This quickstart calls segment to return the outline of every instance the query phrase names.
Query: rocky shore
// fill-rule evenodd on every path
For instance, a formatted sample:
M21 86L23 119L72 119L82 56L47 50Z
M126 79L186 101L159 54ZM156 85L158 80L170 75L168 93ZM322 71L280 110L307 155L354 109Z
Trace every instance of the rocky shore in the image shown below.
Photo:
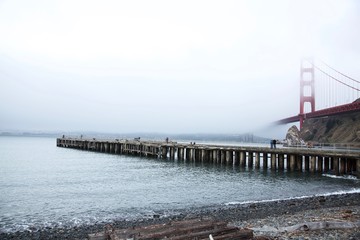
M280 227L292 226L292 225L305 222L326 221L330 219L353 222L360 221L360 193L343 194L324 196L316 196L303 198L238 204L210 206L206 207L187 209L178 214L171 216L164 216L160 213L153 216L131 221L120 220L110 223L116 228L125 228L133 226L141 226L159 223L164 223L173 220L179 220L196 218L209 217L219 220L224 220L235 226L244 227L254 229L255 236L264 235L270 237L267 239L360 239L360 229L355 228L344 230L322 230L290 233L278 231ZM8 233L0 233L0 239L87 239L88 234L103 231L105 223L98 223L100 224L82 226L71 228L52 228L31 231Z

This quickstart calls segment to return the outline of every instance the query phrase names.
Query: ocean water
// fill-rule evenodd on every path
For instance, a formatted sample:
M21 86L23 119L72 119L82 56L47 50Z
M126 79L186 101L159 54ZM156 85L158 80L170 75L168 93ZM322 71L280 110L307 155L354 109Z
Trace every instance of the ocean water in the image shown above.
M56 138L26 137L0 137L0 232L9 232L48 227L66 227L112 221L118 219L130 219L150 217L154 214L176 214L183 209L257 201L264 201L343 192L360 191L360 181L355 178L334 178L328 175L293 172L275 172L268 170L242 169L238 167L196 163L186 163L178 161L134 157L91 152L56 147Z

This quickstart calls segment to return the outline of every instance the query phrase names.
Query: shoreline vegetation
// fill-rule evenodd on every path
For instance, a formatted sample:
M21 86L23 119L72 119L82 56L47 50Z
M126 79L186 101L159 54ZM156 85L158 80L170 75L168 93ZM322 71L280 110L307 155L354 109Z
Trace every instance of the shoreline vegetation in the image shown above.
M360 239L360 230L358 227L341 230L326 230L285 232L279 231L279 229L288 227L306 222L314 222L335 220L343 222L355 223L359 223L360 219L360 192L354 193L349 193L306 197L302 198L257 202L238 204L222 205L194 208L182 210L180 214L165 216L158 214L154 214L151 218L147 217L130 221L122 220L114 221L110 223L114 228L126 228L136 226L143 226L181 220L200 218L211 218L215 220L227 221L230 225L234 225L243 228L249 228L254 230L254 236L264 235L270 237L267 239ZM84 225L71 228L48 228L40 230L6 233L0 233L0 239L88 239L88 234L102 232L107 223L100 223L92 225Z

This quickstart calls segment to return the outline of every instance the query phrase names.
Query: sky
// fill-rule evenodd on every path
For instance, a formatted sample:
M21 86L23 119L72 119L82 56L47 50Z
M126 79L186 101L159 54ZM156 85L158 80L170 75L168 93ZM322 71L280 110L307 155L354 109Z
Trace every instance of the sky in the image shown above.
M262 0L236 1L186 0L176 1L64 0L0 0L0 131L18 130L35 131L92 131L114 133L147 132L172 133L218 133L237 134L251 132L263 134L285 135L286 129L269 126L273 121L299 114L299 72L301 59L308 56L319 58L356 79L360 79L360 0Z

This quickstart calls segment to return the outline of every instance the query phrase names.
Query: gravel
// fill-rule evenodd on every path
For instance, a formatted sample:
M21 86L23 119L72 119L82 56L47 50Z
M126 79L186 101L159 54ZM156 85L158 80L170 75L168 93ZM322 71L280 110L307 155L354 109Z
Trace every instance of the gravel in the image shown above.
M350 193L348 194L321 196L316 196L304 198L248 203L244 204L224 205L209 206L182 210L180 214L172 215L164 215L160 213L155 215L151 218L147 217L131 221L121 220L110 223L116 228L125 228L135 226L141 226L168 222L174 220L179 220L195 218L212 218L216 220L228 221L230 224L244 228L253 228L255 236L265 235L273 239L360 239L359 228L344 230L321 230L304 232L284 233L276 231L278 228L290 226L300 223L330 220L353 221L360 221L360 193ZM0 233L0 239L83 239L87 239L88 234L104 231L105 222L93 225L86 225L70 228L48 228L40 230L6 233Z

